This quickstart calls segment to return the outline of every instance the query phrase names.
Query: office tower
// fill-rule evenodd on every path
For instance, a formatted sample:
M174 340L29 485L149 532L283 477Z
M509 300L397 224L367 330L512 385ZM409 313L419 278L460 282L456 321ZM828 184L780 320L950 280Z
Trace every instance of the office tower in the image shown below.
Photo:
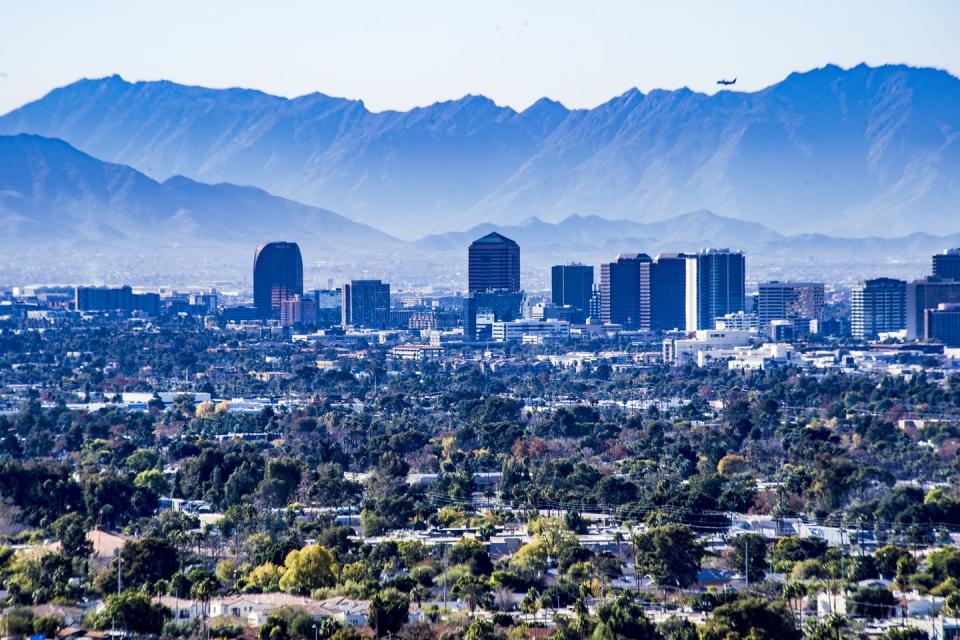
M900 331L906 328L906 281L888 278L878 278L865 281L853 289L851 300L851 333L854 338L865 340L875 340L879 333Z
M293 296L303 296L303 265L300 249L295 242L271 242L258 247L255 253L253 278L254 286L254 304L261 319L279 318L282 301Z
M347 326L382 329L389 326L390 314L390 285L379 280L354 280L342 286L342 325Z
M906 319L907 339L924 339L924 312L929 309L935 309L940 303L960 303L960 280L950 280L933 276L911 282L906 285Z
M745 258L742 252L733 252L727 249L708 249L698 253L686 255L686 281L685 296L686 330L713 329L716 317L744 310L745 298Z
M642 254L620 254L615 262L601 264L600 292L601 296L600 320L605 324L617 324L628 330L650 330L650 272L651 260L649 255Z
M590 300L588 314L591 323L599 323L600 321L602 304L602 298L599 287L595 285Z
M552 291L551 301L555 306L560 307L568 306L585 314L589 311L589 304L593 289L594 271L593 266L577 264L553 266L551 271Z
M824 304L824 284L813 282L784 282L772 281L759 284L759 292L757 298L757 320L759 329L764 330L775 320L786 320L805 321L809 328L809 320L819 320L823 318Z
M934 309L927 309L924 313L924 339L940 342L949 347L960 347L960 304L954 303L941 303Z
M943 279L960 280L960 248L954 248L945 251L932 257L932 272L933 276Z
M650 329L657 331L665 331L684 328L686 321L685 315L686 259L685 254L659 254L650 266Z
M468 276L469 292L484 292L491 291L514 292L520 291L520 249L516 242L496 232L492 232L473 242L469 248Z
M74 308L78 311L120 311L129 312L134 309L134 298L131 287L126 285L121 287L76 287L75 294Z

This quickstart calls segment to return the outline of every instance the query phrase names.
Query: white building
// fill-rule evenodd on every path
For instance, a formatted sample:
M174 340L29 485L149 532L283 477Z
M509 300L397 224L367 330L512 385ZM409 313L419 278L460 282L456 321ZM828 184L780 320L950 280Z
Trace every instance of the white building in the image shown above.
M566 321L552 320L547 321L523 319L505 322L494 322L492 326L492 340L497 342L518 341L528 341L531 337L539 339L564 339L570 336L570 323Z
M747 346L756 333L742 330L697 330L694 338L678 339L666 339L663 343L663 361L679 366L691 361L696 361L700 367L711 359L710 352L732 351L736 347Z

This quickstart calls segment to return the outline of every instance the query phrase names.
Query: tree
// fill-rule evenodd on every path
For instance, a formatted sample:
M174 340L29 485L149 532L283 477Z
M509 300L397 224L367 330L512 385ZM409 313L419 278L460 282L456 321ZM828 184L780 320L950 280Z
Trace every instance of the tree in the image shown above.
M873 555L877 570L882 578L889 579L893 579L897 572L897 564L901 558L911 556L907 550L897 546L891 545L885 545L875 551Z
M280 589L289 593L307 595L314 589L334 584L337 571L337 563L332 553L325 547L315 544L290 552L285 559L285 571L279 582Z
M452 590L452 594L457 598L467 603L471 614L474 612L477 606L485 607L489 605L492 599L492 590L490 584L486 579L471 575L466 575L459 578L454 584Z
M721 605L714 609L711 616L701 628L701 640L731 640L735 638L750 638L750 640L801 640L802 634L793 615L782 601L771 601L756 596Z
M619 640L659 640L659 634L654 623L650 621L645 614L642 607L634 601L628 593L620 593L615 597L600 604L597 608L596 616L598 620L598 625L592 637Z
M177 550L167 540L157 537L146 537L141 540L127 542L123 547L117 563L120 567L122 576L122 584L127 587L134 588L140 588L146 585L150 586L160 580L168 580L179 568L179 558Z
M483 544L477 540L470 538L463 538L450 547L448 554L448 562L452 565L463 564L467 565L473 575L480 575L489 576L493 570L493 564Z
M847 598L847 610L850 615L873 619L888 618L892 616L897 605L897 601L892 592L887 587L868 585L857 589Z
M279 583L284 569L270 562L267 562L252 569L247 575L245 580L246 586L244 590L254 592L271 592L279 589Z
M767 543L765 538L756 534L742 534L735 537L730 546L730 551L728 555L728 566L732 569L742 572L748 570L748 582L753 583L761 582L764 578L768 567L766 558L767 550Z
M477 618L472 621L463 637L463 640L498 640L503 637L497 630L493 623L482 619Z
M53 523L53 528L61 546L61 552L65 557L83 559L89 557L93 549L91 541L87 539L87 528L83 517L75 513L70 513L63 516Z
M392 587L388 587L375 594L369 603L368 618L368 624L374 632L378 638L395 633L407 622L409 614L409 601L406 595Z
M658 527L653 527L646 531L635 536L638 575L650 575L658 586L686 588L696 582L703 553L703 549L690 528L682 525L670 524Z
M119 626L123 631L146 634L159 634L162 630L165 619L170 617L171 613L167 608L161 605L152 603L148 595L138 592L126 592L119 595L112 595L107 597L104 608L94 614L91 622L93 627L98 630L105 630Z

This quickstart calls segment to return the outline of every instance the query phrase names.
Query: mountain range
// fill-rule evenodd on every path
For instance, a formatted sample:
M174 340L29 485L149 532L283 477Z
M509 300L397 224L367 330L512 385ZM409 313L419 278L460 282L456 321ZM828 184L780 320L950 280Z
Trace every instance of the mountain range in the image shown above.
M404 239L463 230L478 221L513 227L534 216L545 223L568 221L572 215L653 223L686 211L711 210L739 220L760 223L783 234L903 235L921 231L939 235L960 230L960 80L944 71L896 65L844 69L832 65L797 74L758 92L628 91L592 109L571 109L546 98L519 112L477 95L405 111L370 112L362 102L316 94L289 99L245 89L207 89L164 81L130 83L117 76L75 82L0 117L0 134L31 133L62 139L84 152L108 162L129 165L171 192L184 180L251 185L286 198L333 210Z
M122 249L191 246L253 246L280 233L297 237L315 251L362 249L372 244L388 248L402 244L399 240L371 227L350 220L336 213L274 196L258 188L225 184L207 185L177 175L160 183L129 167L97 160L60 140L25 134L0 137L0 231L8 246L58 245L118 247Z
M107 273L116 278L156 276L201 279L213 273L230 282L246 273L253 248L266 240L287 239L300 243L307 265L340 279L365 273L386 278L415 274L421 283L441 280L449 286L458 286L466 249L472 240L495 230L520 243L527 277L541 277L548 265L570 260L596 265L624 252L687 251L709 246L727 246L749 252L752 277L848 277L850 264L865 275L895 268L894 275L919 275L933 252L960 244L960 234L945 236L916 233L901 237L842 238L818 234L784 235L758 223L722 216L703 209L652 222L574 215L553 223L533 216L516 225L479 224L469 229L428 236L407 242L338 214L272 195L260 189L223 183L210 186L176 175L160 183L129 167L101 161L59 140L27 134L0 137L0 228L10 265L0 258L0 275L7 277L55 275L73 281L79 268L94 282ZM35 264L27 271L18 271L22 261L12 257L17 251L29 253L28 261Z

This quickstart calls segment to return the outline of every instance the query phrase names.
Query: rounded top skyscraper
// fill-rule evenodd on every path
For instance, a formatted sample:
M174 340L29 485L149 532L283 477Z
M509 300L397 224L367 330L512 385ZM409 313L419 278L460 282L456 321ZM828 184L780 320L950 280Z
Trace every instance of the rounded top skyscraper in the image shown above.
M492 232L474 241L469 247L468 286L470 292L520 292L520 249L516 242L496 232Z
M303 296L303 264L299 246L294 242L272 242L258 246L255 253L253 278L254 292L254 303L258 317L265 319L279 317L281 302L296 295Z

